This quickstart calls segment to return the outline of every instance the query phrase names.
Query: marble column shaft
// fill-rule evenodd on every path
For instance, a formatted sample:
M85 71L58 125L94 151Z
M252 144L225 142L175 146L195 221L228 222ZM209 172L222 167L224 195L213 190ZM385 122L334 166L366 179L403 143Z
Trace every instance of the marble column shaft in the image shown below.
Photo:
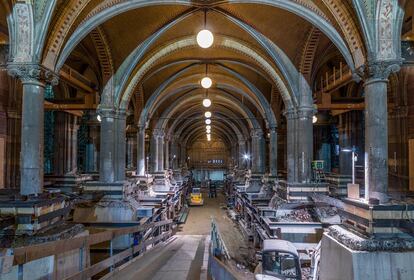
M297 127L298 127L297 134L297 145L298 151L297 155L298 179L299 182L304 183L310 182L312 177L312 173L311 166L313 158L313 125L312 120L314 113L314 109L311 107L306 107L302 108L299 108L298 112Z
M44 119L44 94L45 84L37 80L23 80L22 122L21 145L20 168L21 175L20 188L20 193L23 195L40 194L43 190L43 169Z
M170 143L169 139L166 139L164 143L164 163L165 169L169 169L170 167L170 149L169 147Z
M270 175L273 176L277 176L277 172L278 152L278 143L277 128L271 128L270 130L270 134L269 153L269 167Z
M252 142L252 155L251 159L252 163L252 173L264 173L265 165L264 167L265 155L265 140L263 136L263 132L261 130L257 129L251 132Z
M115 123L115 111L112 109L100 109L99 113L101 117L101 124L100 151L100 180L104 182L115 182L115 156L116 158L115 149L115 140L116 132Z
M36 195L42 193L43 189L43 170L44 128L44 94L45 84L49 82L52 86L58 84L58 76L51 71L37 64L25 63L8 63L8 74L21 80L23 86L22 109L21 145L20 162L20 193L23 195Z
M125 111L118 111L115 115L114 122L116 134L115 135L115 181L124 181L126 173L126 116Z
M287 121L287 147L286 151L287 155L287 181L291 183L292 182L297 182L296 155L296 137L297 113L293 110L289 110L284 113Z
M154 170L156 172L163 172L164 170L164 133L163 131L159 129L155 129L153 132L153 143L152 141L153 150L152 148L153 153L152 158L153 156Z
M387 85L389 74L400 70L399 61L376 61L367 63L364 75L365 105L366 103L365 112L365 199L373 198L378 199L382 204L388 201L388 128L387 95Z
M145 145L145 128L143 127L138 127L137 138L137 175L139 176L143 176L145 175L146 167Z
M237 158L238 162L238 165L239 169L246 168L247 166L247 161L244 156L247 154L246 149L246 141L244 140L239 140L238 143L238 148L239 146Z

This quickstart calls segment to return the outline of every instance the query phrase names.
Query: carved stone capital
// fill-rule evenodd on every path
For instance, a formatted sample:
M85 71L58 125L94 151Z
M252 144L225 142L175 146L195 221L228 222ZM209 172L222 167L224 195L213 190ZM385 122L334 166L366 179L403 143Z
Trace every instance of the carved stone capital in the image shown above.
M153 134L154 137L159 138L164 138L165 134L163 130L161 129L154 129L152 134Z
M298 118L303 119L311 119L315 113L315 108L313 107L300 107L297 112Z
M364 65L357 69L353 76L358 77L363 80L367 83L371 80L381 80L386 81L391 73L399 72L402 62L401 60L388 60L386 61L372 61L368 62Z
M298 116L297 112L295 111L297 110L290 109L292 110L287 110L283 112L283 114L286 118L288 120L292 120L297 118Z
M53 86L57 85L59 81L59 77L56 73L41 65L34 63L9 63L7 66L8 74L13 77L20 79L24 83L33 83L37 82L50 84Z
M116 112L114 108L110 107L104 107L100 105L97 110L98 114L103 118L115 118L116 114Z
M127 115L126 111L123 109L120 109L116 110L116 118L118 119L125 120Z
M263 131L260 129L253 129L250 134L251 134L252 139L254 137L258 138L263 137Z

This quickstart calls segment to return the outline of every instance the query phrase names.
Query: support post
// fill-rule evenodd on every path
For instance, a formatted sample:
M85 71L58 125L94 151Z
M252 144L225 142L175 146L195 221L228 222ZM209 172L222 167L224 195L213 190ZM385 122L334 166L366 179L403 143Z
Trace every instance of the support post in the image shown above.
M312 177L311 166L313 158L313 125L312 120L314 113L314 107L300 107L298 111L298 121L297 140L298 154L299 158L297 158L298 167L298 181L301 183L309 183Z
M101 121L100 154L100 181L105 182L115 182L115 171L114 162L116 154L115 153L115 124L114 126L115 118L115 112L113 108L99 108L99 114L101 117Z
M145 147L145 127L141 126L138 127L137 138L137 175L140 176L144 176L145 174L146 166Z
M154 149L153 148L154 153L153 157L155 170L154 171L159 173L164 171L164 132L160 129L154 129L153 133L153 137Z
M256 129L251 132L252 142L252 173L260 173L260 174L264 173L264 169L265 149L265 139L264 139L262 130L258 129Z
M42 193L43 189L43 153L44 141L43 137L44 129L44 94L45 84L57 85L58 81L57 76L51 71L37 64L16 64L10 63L8 66L8 74L21 80L23 87L22 110L21 146L20 163L20 193L23 195L36 195Z
M116 133L114 138L115 142L115 151L116 155L115 160L115 181L124 181L126 172L126 112L123 110L117 110L115 117L115 129Z
M238 143L239 150L237 159L238 161L238 168L240 169L245 168L247 167L246 158L245 160L245 155L247 155L246 148L246 142L243 138L243 140L239 140Z
M278 153L277 155L278 149L278 142L277 129L278 128L274 127L270 129L270 134L269 153L269 165L270 175L276 178L277 174L277 169Z
M169 147L170 143L170 138L168 137L165 138L164 153L164 163L165 169L169 169L170 167L170 151Z
M286 159L287 157L287 181L290 183L297 181L296 156L296 150L297 146L296 139L296 132L297 112L294 110L289 110L284 112L287 122L287 148L286 150L287 154Z

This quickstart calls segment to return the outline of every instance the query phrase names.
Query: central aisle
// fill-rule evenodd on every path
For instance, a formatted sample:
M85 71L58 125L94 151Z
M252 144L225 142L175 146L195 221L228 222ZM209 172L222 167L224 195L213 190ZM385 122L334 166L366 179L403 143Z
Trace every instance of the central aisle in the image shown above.
M213 217L218 225L223 239L231 257L238 262L242 261L243 257L241 251L245 246L243 235L236 228L230 218L228 218L225 209L220 208L225 205L225 198L222 194L218 194L217 198L208 198L207 193L203 193L204 201L204 205L197 207L191 207L186 223L179 228L177 234L168 240L165 246L160 246L150 251L140 258L115 272L111 277L105 279L122 279L131 280L136 279L151 280L192 280L207 279L208 246L210 239L211 222Z

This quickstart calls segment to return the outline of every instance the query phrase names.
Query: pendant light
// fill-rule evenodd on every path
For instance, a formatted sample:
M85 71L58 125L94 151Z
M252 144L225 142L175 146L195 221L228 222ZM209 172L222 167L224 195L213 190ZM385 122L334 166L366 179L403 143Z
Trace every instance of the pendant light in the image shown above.
M214 42L214 36L212 32L207 29L206 28L207 12L205 9L204 14L204 29L199 32L196 37L197 43L201 48L208 48L212 46Z
M208 78L208 65L206 64L205 76L201 81L201 86L205 89L209 89L212 85L212 80L209 76Z

